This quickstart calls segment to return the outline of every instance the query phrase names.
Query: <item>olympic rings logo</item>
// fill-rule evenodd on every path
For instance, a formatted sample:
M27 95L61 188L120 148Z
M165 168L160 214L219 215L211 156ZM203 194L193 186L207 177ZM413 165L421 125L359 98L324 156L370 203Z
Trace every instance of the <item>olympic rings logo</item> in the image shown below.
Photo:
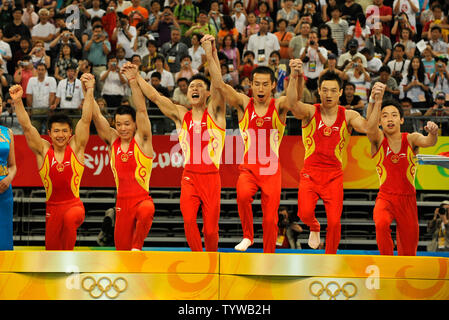
M337 296L341 293L345 296L347 300L353 297L357 294L357 286L352 282L348 282L344 283L342 287L335 281L330 282L325 285L320 281L315 281L310 284L309 288L309 292L319 300L324 291L329 296L329 300L336 300Z
M126 279L122 277L118 277L113 282L109 277L105 276L98 279L98 282L93 276L87 276L83 278L81 284L83 289L88 292L91 297L95 299L100 298L104 293L109 299L114 299L118 297L118 295L126 290L128 286L128 283Z

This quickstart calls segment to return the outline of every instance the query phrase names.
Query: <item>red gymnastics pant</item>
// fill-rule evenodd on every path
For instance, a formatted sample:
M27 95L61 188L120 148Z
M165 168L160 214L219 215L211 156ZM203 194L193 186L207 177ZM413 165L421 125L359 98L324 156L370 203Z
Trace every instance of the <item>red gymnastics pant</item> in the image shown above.
M298 194L298 216L310 229L310 231L316 232L320 232L320 225L315 216L315 209L318 198L322 199L325 207L327 219L327 228L325 250L325 254L336 254L341 236L341 225L340 220L343 207L343 173L341 169L335 170L312 168L314 169L303 169L300 174L300 180Z
M73 200L58 202L46 202L46 221L45 244L46 250L73 250L76 242L77 230L84 220L85 214L85 210L83 204L79 198Z
M393 220L396 220L397 247L398 255L403 256L416 256L419 238L419 227L417 210L416 195L403 195L387 194L379 192L376 201L373 214L376 230L376 238L379 250L381 255L393 255L394 245L391 235L391 231L390 226Z
M117 197L115 226L114 237L116 250L121 250L142 249L144 242L151 228L154 216L155 210L154 204L152 198L148 195L141 195L133 197Z
M254 196L259 189L261 190L261 204L263 215L262 227L263 229L263 249L264 253L274 253L275 251L278 232L278 211L280 202L281 188L281 170L277 170L276 174L268 175L260 175L257 169L250 170L245 167L241 168L237 183L237 198L238 210L242 225L243 233L243 237L253 241L254 236L252 204Z
M200 204L202 209L204 242L206 251L218 251L219 229L219 225L221 189L221 180L218 172L204 173L198 173L184 170L181 182L180 208L183 216L185 232L186 238L189 246L192 251L203 251L201 237L197 222L197 215Z

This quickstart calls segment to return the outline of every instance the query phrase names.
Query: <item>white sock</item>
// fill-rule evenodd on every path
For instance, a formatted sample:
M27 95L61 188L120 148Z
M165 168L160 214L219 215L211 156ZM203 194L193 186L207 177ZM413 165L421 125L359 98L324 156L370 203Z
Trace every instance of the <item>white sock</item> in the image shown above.
M249 248L248 247L252 245L253 243L250 239L246 238L244 238L240 243L235 246L235 250L240 251L245 251Z
M320 243L320 232L315 232L311 231L309 237L308 244L311 248L316 249L319 247Z
M132 248L131 251L141 251L141 250L136 248Z

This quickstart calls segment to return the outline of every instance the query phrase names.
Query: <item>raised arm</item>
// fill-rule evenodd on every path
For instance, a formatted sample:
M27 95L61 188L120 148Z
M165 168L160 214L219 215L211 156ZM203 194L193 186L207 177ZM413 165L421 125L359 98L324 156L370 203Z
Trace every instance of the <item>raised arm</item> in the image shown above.
M298 96L298 93L302 93L304 85L303 71L302 66L302 59L291 59L290 62L290 66L291 72L287 89L287 100L289 108L293 115L298 119L308 121L313 115L315 111L315 107L312 105L303 103L301 100L302 97Z
M381 109L383 97L385 90L385 85L379 82L376 82L373 87L370 97L370 101L375 101L369 103L369 108L367 114L367 124L366 133L369 140L371 144L371 155L375 154L379 148L382 142L383 138L383 133L379 128Z
M118 134L114 128L112 128L109 122L101 112L100 108L95 99L93 102L92 118L98 135L106 144L110 146L118 136Z
M211 100L209 105L211 106L214 118L220 122L221 124L225 125L226 112L226 108L225 97L222 90L218 89L222 84L223 80L219 80L223 78L214 76L215 77L211 77L211 86L210 90L211 94ZM205 50L210 73L215 75L217 74L221 74L219 61L216 47L215 46L215 38L210 35L205 35L201 40L203 49Z
M46 151L50 145L48 141L42 139L38 131L32 124L27 112L26 111L22 101L23 90L20 85L13 85L9 90L11 98L13 102L16 115L19 122L21 126L27 141L28 145L35 155L42 158L39 160L43 160Z
M184 115L187 110L184 106L178 105L174 103L168 98L159 93L155 88L137 73L136 78L138 85L139 83L140 88L145 96L158 106L161 112L170 119L174 121L177 126L181 125Z
M415 132L409 135L409 141L411 144L413 149L421 147L425 148L433 146L437 143L438 135L438 129L439 131L438 125L431 121L428 121L426 127L425 125L424 130L429 134L426 136L422 135L421 133Z
M212 86L216 89L220 91L223 97L226 97L226 103L231 106L238 110L239 114L243 114L246 106L249 102L249 97L244 94L239 93L231 86L224 83L221 73L217 54L215 48L213 52L212 48L215 40L211 35L205 35L201 40L202 44L208 42L211 44L205 44L205 47L204 47L208 61L211 80Z
M132 92L132 97L134 104L136 107L136 122L137 128L136 137L138 140L138 144L144 148L144 152L149 156L152 157L153 153L152 145L152 141L151 124L147 112L145 98L137 82L136 77L139 72L137 66L133 64L128 62L122 67L121 72L127 79Z
M75 152L79 158L83 159L84 158L83 154L89 138L90 132L90 126L92 118L92 113L94 100L95 77L91 74L86 73L81 77L83 93L84 93L84 101L82 109L82 113L81 118L78 122L75 128L75 132L74 141Z

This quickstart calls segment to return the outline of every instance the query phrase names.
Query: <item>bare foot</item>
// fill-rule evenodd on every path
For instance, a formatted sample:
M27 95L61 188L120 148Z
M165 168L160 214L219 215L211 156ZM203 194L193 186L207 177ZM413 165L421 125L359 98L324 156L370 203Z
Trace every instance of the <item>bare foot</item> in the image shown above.
M320 232L315 232L311 231L309 237L308 244L311 248L316 249L319 247L320 243Z
M245 251L249 248L248 247L252 245L253 243L250 239L246 238L244 238L239 244L235 246L235 250L240 251Z

